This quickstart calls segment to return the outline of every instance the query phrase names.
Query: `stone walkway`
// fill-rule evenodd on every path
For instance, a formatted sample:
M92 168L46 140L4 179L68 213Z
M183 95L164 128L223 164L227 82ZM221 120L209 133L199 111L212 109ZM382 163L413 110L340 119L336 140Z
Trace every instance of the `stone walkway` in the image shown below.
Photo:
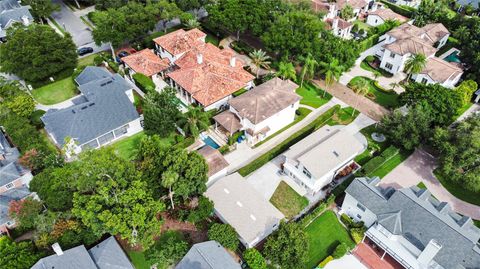
M414 153L382 179L380 183L381 186L390 186L396 188L408 187L423 182L427 188L432 194L436 198L441 201L448 202L454 211L458 212L460 214L468 216L474 219L480 220L480 206L474 205L461 200L457 198L448 192L435 177L433 170L438 166L435 158L419 148Z
M321 88L326 90L335 97L341 100L350 106L351 106L370 117L371 118L376 121L380 121L383 117L389 113L387 109L367 98L356 94L350 89L344 85L339 83L335 83L327 89L323 80L314 80L314 83L318 85Z

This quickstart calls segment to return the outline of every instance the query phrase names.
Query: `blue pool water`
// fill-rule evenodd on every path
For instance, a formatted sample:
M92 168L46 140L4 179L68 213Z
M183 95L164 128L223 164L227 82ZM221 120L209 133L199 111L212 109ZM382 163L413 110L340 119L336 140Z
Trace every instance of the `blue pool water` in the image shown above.
M216 149L220 148L220 147L211 137L207 136L201 140L206 143L204 144L208 145L213 148Z
M444 58L445 61L450 62L459 63L461 62L458 56L458 51L455 51L451 53L451 54Z

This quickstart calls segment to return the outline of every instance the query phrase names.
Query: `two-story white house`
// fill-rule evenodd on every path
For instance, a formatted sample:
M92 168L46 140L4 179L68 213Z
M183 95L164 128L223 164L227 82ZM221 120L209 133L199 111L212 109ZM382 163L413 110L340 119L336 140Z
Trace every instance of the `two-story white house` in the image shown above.
M295 117L295 112L299 106L300 96L294 92L299 86L290 80L283 80L277 77L255 87L249 91L228 101L229 109L215 116L214 119L216 123L216 130L225 133L229 136L240 130L244 130L248 144L253 145L263 140L294 121Z
M354 16L350 21L355 20L362 12L366 12L373 3L375 1L361 0L339 0L335 1L321 0L312 0L311 3L312 10L316 12L320 12L325 13L324 20L328 19L332 19L339 16L342 9L343 9L347 6L351 6L353 10Z
M396 13L390 9L388 8L384 8L383 6L379 6L376 2L372 8L372 9L368 11L368 14L366 19L366 23L371 26L375 27L380 25L384 23L388 20L393 20L397 21L401 23L408 21L408 18Z
M353 25L351 22L344 20L341 18L337 16L332 19L327 19L326 21L327 25L327 29L331 30L333 34L344 39L350 39L351 37L351 31L353 27Z
M444 87L453 89L459 81L463 73L463 68L459 65L455 63L451 63L436 57L432 57L428 59L425 67L420 73L412 75L412 80L419 83L427 84L433 84L438 83Z
M480 264L480 230L474 224L470 217L460 215L452 211L448 203L439 201L430 195L428 189L420 189L416 186L396 190L391 187L379 187L380 178L357 178L348 186L340 213L345 213L356 221L363 221L368 229L360 247L369 246L381 251L381 260L387 259L396 261L399 266L394 268L427 269L478 268Z
M81 94L78 98L74 99L72 106L58 110L54 109L48 110L46 114L41 118L45 125L45 129L54 143L63 150L68 159L86 149L95 149L113 142L121 138L133 135L143 130L141 122L141 117L138 113L134 105L133 86L118 74L113 75L104 68L90 66L85 69L75 80L79 86Z
M290 149L283 154L284 159L283 170L296 184L305 189L307 193L313 195L332 182L336 175L346 167L353 163L356 156L364 151L367 147L367 142L364 136L360 133L352 134L343 127L335 126L325 126L316 131L297 143L290 147Z
M27 26L33 23L33 18L29 10L32 7L28 6L22 6L21 1L13 0L0 0L0 42L6 42L5 36L6 38L7 29L11 27L14 23L20 23Z
M155 85L157 91L159 91L168 85L164 81L165 75L171 68L171 64L169 58L161 58L156 55L151 49L145 49L135 53L122 58L122 61L125 67L125 71L127 75L127 78L134 82L133 75L139 73L151 78Z

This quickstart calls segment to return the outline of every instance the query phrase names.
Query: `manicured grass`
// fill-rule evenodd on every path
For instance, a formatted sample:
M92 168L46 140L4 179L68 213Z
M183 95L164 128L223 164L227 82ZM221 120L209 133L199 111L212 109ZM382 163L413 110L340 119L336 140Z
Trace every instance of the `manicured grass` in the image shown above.
M138 147L142 138L146 136L144 132L141 132L134 135L120 140L116 142L111 145L119 156L127 160L132 160L136 153L136 150Z
M329 255L332 254L336 246L343 242L347 244L352 249L354 248L355 244L346 229L341 225L333 211L326 211L305 228L305 230L308 239L309 247L308 259L306 265L308 269L316 267L319 263Z
M373 177L377 176L381 178L385 176L401 163L406 159L409 157L412 152L408 151L402 151L402 150L397 154L391 158L378 168L367 175L369 177Z
M314 131L320 128L325 125L330 118L340 109L340 105L336 105L328 110L313 121L312 122L295 133L281 143L274 147L270 150L237 171L244 177L251 173L265 164L288 149L293 145L310 134Z
M329 101L332 97L331 95L316 87L312 84L304 82L302 87L299 87L296 91L296 93L302 97L300 104L306 105L315 108L317 108L323 105ZM322 96L325 94L325 97Z
M480 206L480 193L471 191L463 188L459 183L454 182L450 181L438 170L434 170L434 173L436 177L445 189L457 198L469 203Z
M50 105L62 102L75 96L78 92L74 83L71 77L66 78L62 79L41 87L32 91L33 96L36 101L42 104L46 105Z
M461 107L457 113L457 118L459 117L469 109L473 104L474 103L469 103L465 104L465 105Z
M287 219L288 219L296 215L303 209L308 205L308 201L305 197L301 196L287 184L283 181L281 181L270 200L271 203L284 214Z
M77 66L87 66L94 65L94 58L98 55L96 54L92 54L85 57L81 58L78 59L78 63Z
M360 65L361 68L365 70L369 71L373 73L378 72L377 70L372 67L364 60L363 60Z
M329 120L327 124L331 126L338 125L347 125L353 121L359 114L360 112L351 107L347 107L341 109Z
M354 77L349 83L349 87L354 84L359 80L363 78L369 82L369 94L366 95L366 97L371 99L382 106L386 107L387 108L394 108L399 106L398 98L398 94L392 91L393 92L386 92L375 85L373 80L369 79L370 78L363 77L357 76L359 77Z
M312 112L311 110L306 108L301 107L296 111L297 113L293 122L281 129L264 140L254 145L256 146L253 147L257 147L263 144L274 137L286 130L297 123L303 119L309 114Z
M388 140L387 140L383 142L378 142L374 141L371 137L372 133L376 132L380 132L379 131L375 126L376 125L371 125L359 131L366 137L368 144L368 148L362 153L355 158L355 160L358 164L362 165L369 161L373 156L369 153L372 152L374 153L378 151L380 152L386 149L390 144Z
M426 185L422 182L421 182L417 184L417 187L421 189L427 189Z
M132 263L136 269L150 269L150 266L145 257L144 252L136 251L127 251L127 253Z
M208 43L210 43L218 47L220 42L220 40L215 36L209 33L208 32L205 40Z

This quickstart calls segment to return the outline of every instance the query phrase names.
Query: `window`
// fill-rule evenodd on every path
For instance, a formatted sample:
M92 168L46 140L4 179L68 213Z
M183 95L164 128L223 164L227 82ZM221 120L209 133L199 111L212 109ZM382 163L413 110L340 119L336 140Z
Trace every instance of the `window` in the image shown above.
M357 214L356 217L359 219L363 218L360 216L362 215Z
M82 150L89 149L94 149L98 147L99 145L96 139L95 139L81 146Z
M391 58L395 58L395 53L391 52L390 51L390 56Z
M385 69L386 68L391 70L393 67L394 66L390 63L386 63L385 65Z
M115 136L118 137L123 135L127 133L128 131L129 125L127 125L129 124L125 125L115 130L114 131Z
M13 183L9 183L6 185L5 186L6 189L10 189L14 187L14 184Z
M421 83L426 84L427 84L428 80L426 78L422 78Z
M303 174L304 174L309 178L311 178L311 173L305 168L303 168Z
M113 132L110 132L98 138L98 140L101 146L102 145L107 144L109 142L114 139L114 137Z
M357 204L357 209L358 207L361 211L365 212L366 210L366 209L362 204L358 203Z

